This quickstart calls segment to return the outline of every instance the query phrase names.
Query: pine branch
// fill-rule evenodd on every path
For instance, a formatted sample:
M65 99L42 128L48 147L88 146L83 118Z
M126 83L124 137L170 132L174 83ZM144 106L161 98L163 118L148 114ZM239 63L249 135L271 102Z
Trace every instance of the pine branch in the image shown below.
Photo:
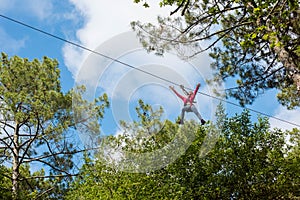
M78 173L76 174L64 174L52 175L48 175L34 176L26 177L19 179L21 181L33 179L39 179L54 178L61 178L68 177L79 176L80 174Z

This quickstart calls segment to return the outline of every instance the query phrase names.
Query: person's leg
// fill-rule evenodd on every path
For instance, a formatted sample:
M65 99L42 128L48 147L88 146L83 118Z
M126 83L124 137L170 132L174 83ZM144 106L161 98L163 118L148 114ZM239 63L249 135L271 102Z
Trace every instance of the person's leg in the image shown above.
M184 122L184 118L185 112L188 112L190 108L191 107L187 105L183 107L181 113L180 124L183 124Z
M202 125L206 123L206 122L202 117L200 113L199 113L197 109L193 104L191 108L191 109L195 114L201 122Z
M180 124L183 124L184 120L185 110L186 109L182 108L180 122Z
M202 117L195 106L193 104L191 107L192 112L194 112L196 116L197 116L200 121L202 120Z

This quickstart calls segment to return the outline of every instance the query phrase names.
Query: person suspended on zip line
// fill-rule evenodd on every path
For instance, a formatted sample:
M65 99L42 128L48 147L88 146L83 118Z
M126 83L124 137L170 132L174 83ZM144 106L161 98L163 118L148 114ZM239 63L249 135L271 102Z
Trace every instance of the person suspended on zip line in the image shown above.
M169 86L170 89L183 101L184 105L181 112L180 124L183 124L184 122L184 118L185 112L193 112L197 116L203 126L206 122L202 117L198 111L195 105L193 104L195 103L194 100L200 86L200 83L198 83L194 91L191 91L189 92L185 90L183 85L180 85L181 90L182 89L186 96L183 96L178 93L174 88L174 86Z

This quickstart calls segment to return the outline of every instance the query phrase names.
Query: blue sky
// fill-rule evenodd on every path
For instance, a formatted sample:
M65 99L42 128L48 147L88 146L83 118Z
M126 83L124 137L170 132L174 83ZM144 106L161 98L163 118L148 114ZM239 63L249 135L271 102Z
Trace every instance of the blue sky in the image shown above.
M157 15L167 16L171 8L160 8L153 2L150 9L146 9L139 5L134 4L132 0L116 0L112 1L82 0L1 0L0 13L63 38L79 44L92 50L96 50L134 66L170 79L175 82L186 84L190 87L194 87L198 82L202 82L201 92L210 93L210 87L205 84L205 79L210 76L209 64L210 60L206 54L201 55L197 60L189 63L184 63L172 53L160 58L148 54L143 50L125 39L118 41L126 31L130 31L130 21L137 20L148 22L155 22ZM112 102L112 106L117 105L126 106L125 111L121 113L117 106L108 110L102 128L106 134L112 134L118 132L118 121L123 113L127 121L134 118L134 107L137 103L137 99L141 98L154 106L163 106L167 113L165 117L173 121L176 116L180 114L181 103L168 89L169 83L164 83L154 78L150 79L127 67L115 62L105 59L73 46L2 18L0 18L0 51L6 53L10 56L16 55L32 59L36 58L40 59L45 56L57 59L60 65L62 86L64 91L71 89L77 81L82 79L88 81L93 80L92 96L107 92ZM300 109L289 111L277 103L276 96L276 91L269 91L256 100L251 108L300 125ZM212 99L198 94L197 99L199 110L205 119L211 119L213 108L216 103ZM292 126L271 118L271 126L290 129ZM225 105L226 111L231 114L242 111L242 109L231 105ZM88 62L94 62L94 68L85 70ZM76 76L84 71L84 77ZM157 70L157 66L163 68L165 70ZM193 118L192 114L188 114L187 118ZM147 79L147 82L141 82L141 76L143 80ZM253 117L257 117L257 113L252 113ZM103 74L97 74L100 70L101 68ZM232 98L230 101L236 102Z

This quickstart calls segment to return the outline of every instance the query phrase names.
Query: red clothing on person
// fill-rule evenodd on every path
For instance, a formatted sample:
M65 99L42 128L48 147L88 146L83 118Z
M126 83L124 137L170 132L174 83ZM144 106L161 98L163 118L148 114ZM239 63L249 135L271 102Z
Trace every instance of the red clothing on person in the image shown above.
M187 97L185 97L181 95L175 90L174 89L174 93L184 102L184 105L188 104L186 103L190 103L190 105L193 105L193 102L198 90L200 86L200 84L198 84L195 89L192 95L191 95Z

